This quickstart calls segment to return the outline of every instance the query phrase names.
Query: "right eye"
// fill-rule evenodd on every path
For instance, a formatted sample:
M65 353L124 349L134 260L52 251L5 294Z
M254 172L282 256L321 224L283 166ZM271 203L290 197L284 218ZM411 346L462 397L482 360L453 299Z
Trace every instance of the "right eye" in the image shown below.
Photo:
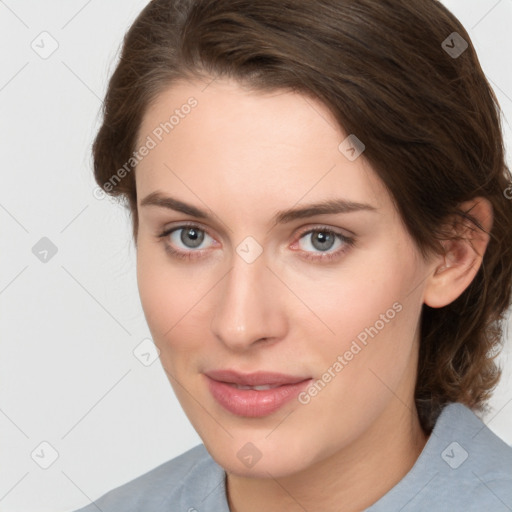
M214 239L203 229L195 224L185 224L166 229L156 237L164 241L166 251L173 257L181 259L188 259L201 257L203 251L196 250L206 239Z

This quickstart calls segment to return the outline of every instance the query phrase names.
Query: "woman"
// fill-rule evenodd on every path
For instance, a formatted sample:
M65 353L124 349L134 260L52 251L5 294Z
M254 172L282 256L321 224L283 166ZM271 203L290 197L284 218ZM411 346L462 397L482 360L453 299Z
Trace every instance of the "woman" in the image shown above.
M293 0L153 0L140 14L125 38L121 59L110 81L104 105L104 120L93 146L95 179L104 192L123 199L130 210L137 253L137 274L142 306L164 369L183 408L204 443L96 500L82 511L319 511L512 510L512 448L490 431L475 413L482 413L501 374L494 361L503 341L503 321L511 296L512 202L506 197L510 176L505 163L498 104L485 78L467 32L443 5L433 0Z

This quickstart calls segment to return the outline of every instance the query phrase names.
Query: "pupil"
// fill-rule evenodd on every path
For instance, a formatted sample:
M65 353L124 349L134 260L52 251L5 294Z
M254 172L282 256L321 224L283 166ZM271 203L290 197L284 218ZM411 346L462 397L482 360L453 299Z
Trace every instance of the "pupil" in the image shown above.
M181 236L181 240L186 246L191 247L196 247L200 245L204 239L204 235L201 231L194 228L190 228L186 230L183 230Z

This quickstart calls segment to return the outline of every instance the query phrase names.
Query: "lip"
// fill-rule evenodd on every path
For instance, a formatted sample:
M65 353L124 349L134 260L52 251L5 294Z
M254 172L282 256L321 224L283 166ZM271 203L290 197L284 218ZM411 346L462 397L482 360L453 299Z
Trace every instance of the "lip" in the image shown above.
M274 372L268 372L260 371L244 374L229 369L227 370L216 370L205 372L206 376L216 381L241 385L253 386L264 385L281 385L294 384L310 378L311 377L299 376L295 376Z
M308 386L312 378L308 377L300 377L271 372L258 372L247 374L242 374L229 370L220 370L205 373L209 390L215 400L226 410L237 416L256 418L267 416L275 412L289 402ZM233 384L248 386L270 385L275 387L265 390L237 389Z

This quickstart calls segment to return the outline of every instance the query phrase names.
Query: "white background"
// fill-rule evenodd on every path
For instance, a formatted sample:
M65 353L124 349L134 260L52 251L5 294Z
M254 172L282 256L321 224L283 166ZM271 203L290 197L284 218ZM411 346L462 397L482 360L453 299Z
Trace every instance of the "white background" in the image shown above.
M0 512L36 512L72 510L201 442L180 408L158 360L146 368L132 352L149 333L139 301L135 273L135 254L126 210L107 199L94 198L90 146L99 124L99 108L125 32L147 0L0 1L0 136L2 185L0 189L1 262L0 287L1 328L0 389ZM511 149L512 89L512 0L447 0L443 1L467 28L506 117L504 126L509 164ZM495 410L484 419L495 432L512 445L512 408L511 339L499 360L507 368L491 404ZM60 46L48 59L42 59L30 46L46 30ZM57 246L57 254L44 264L31 251L40 238L47 237ZM39 446L46 440L59 455L49 469L42 469L30 456L35 449L41 464L52 455L52 449Z

